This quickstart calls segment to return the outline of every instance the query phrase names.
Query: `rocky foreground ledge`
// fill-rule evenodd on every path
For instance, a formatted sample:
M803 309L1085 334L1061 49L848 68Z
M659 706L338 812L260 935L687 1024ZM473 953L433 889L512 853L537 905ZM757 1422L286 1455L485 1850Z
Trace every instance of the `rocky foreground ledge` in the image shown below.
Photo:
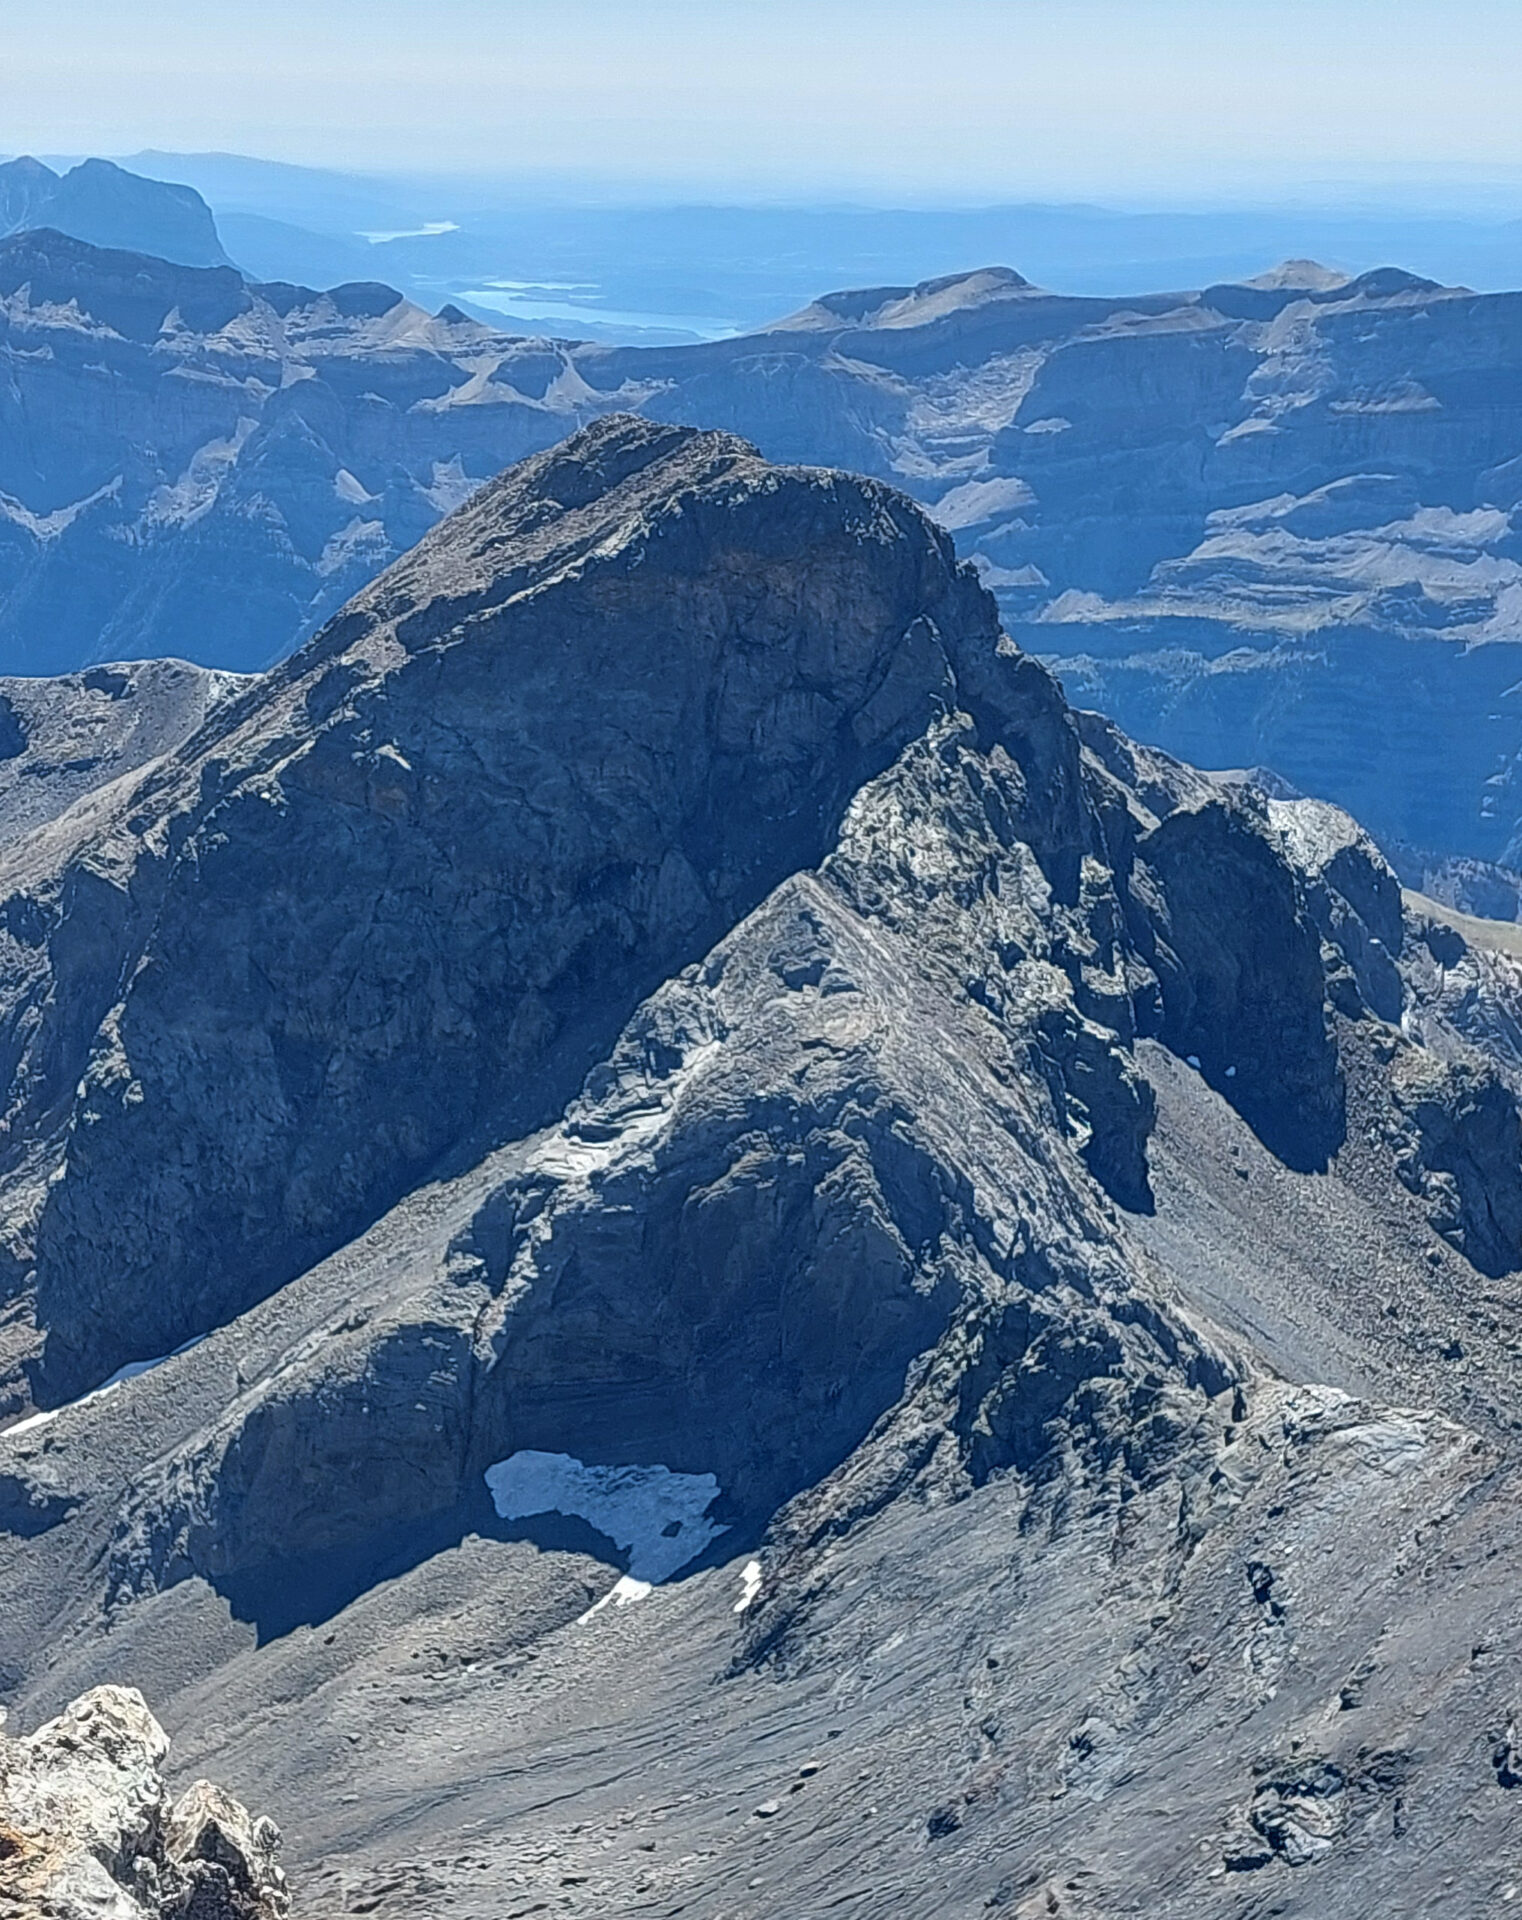
M135 1689L105 1685L84 1694L56 1718L23 1739L0 1738L0 1915L47 1915L49 1920L283 1920L291 1908L277 1856L282 1839L273 1821L254 1817L213 1784L199 1780L175 1803L159 1771L171 1742Z

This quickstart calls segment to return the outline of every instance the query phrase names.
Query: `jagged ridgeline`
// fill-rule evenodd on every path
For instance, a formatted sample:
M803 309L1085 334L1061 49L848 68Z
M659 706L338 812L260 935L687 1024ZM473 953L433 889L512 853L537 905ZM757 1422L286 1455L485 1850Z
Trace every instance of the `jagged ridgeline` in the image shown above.
M1416 915L1368 838L1336 810L1190 771L1068 707L1048 672L1001 633L995 602L919 508L876 480L769 463L730 436L613 415L481 490L273 673L212 684L132 669L8 695L17 742L0 794L0 1045L4 1052L0 1683L28 1726L103 1682L141 1685L175 1737L176 1765L210 1774L281 1825L298 1912L748 1914L797 1911L1360 1915L1503 1900L1511 1821L1515 1394L1522 1218L1516 963ZM116 757L104 783L59 771L70 712ZM130 1847L105 1861L131 1912L157 1913ZM144 759L125 719L133 704L159 728ZM181 1858L144 1838L155 1874Z

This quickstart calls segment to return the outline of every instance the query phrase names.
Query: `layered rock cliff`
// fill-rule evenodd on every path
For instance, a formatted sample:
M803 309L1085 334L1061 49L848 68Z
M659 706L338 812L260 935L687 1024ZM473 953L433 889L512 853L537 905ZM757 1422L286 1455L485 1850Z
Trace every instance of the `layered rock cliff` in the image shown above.
M1444 933L1413 917L1375 846L1343 814L1196 773L1071 710L935 525L877 481L767 464L741 441L622 416L532 459L474 498L282 668L231 693L179 744L21 835L3 852L7 1429L0 1436L0 1677L31 1716L116 1673L161 1697L187 1766L234 1781L281 1820L306 1911L757 1913L799 1903L889 1912L1357 1914L1407 1899L1501 1900L1510 1810L1516 1359L1522 1348L1522 1134L1511 1062L1431 970Z

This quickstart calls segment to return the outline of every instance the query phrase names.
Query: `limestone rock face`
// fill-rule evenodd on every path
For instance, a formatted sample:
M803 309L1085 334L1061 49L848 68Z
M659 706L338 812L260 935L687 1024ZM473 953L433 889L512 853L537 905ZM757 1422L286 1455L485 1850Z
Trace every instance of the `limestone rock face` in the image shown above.
M79 1698L57 1717L23 1739L0 1738L0 1899L12 1912L45 1914L59 1920L182 1920L284 1920L291 1908L278 1858L281 1836L268 1819L253 1820L241 1806L208 1782L197 1782L174 1804L160 1771L171 1744L136 1689L102 1685Z

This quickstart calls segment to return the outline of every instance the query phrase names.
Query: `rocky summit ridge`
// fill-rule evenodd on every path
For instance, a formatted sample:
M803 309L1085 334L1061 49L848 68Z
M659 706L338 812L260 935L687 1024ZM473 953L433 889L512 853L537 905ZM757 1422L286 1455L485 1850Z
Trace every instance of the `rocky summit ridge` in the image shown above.
M222 690L189 731L0 848L0 1048L7 1063L0 1330L0 1679L29 1720L129 1678L157 1702L185 1768L214 1775L279 1819L301 1911L316 1914L848 1911L1176 1916L1487 1910L1510 1886L1518 1378L1522 1339L1522 983L1510 962L1411 906L1367 835L1335 808L1192 771L1069 706L938 526L881 481L769 463L733 436L613 415L504 474L438 527L280 668Z

